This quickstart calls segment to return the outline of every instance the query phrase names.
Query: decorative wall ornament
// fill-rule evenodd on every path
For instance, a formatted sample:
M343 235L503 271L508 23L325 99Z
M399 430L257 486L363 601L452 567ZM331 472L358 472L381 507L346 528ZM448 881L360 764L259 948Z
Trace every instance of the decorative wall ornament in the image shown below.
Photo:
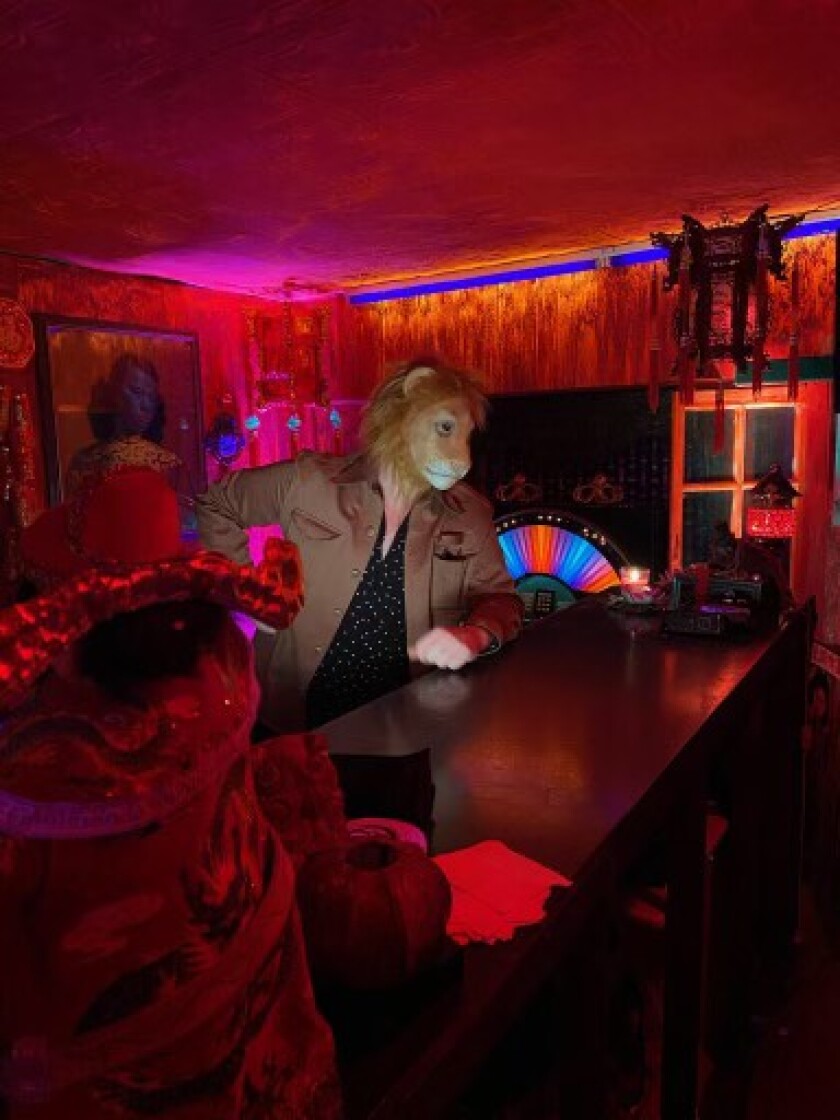
M329 344L330 308L324 305L296 304L289 290L279 313L270 315L253 312L246 315L249 344L249 357L255 391L255 408L260 411L296 403L302 405L312 403L327 405L329 401L328 376L330 363Z
M606 473L599 472L595 474L589 482L578 484L574 489L572 495L573 501L582 505L611 505L620 503L625 496L621 485L610 482Z
M12 299L4 297L0 299L0 367L12 369L24 369L34 355L35 345L32 322L23 305Z
M212 419L204 443L205 448L224 471L230 468L245 448L246 441L235 410L233 398L229 393L219 399L219 408Z
M332 406L327 417L333 433L333 450L335 454L340 455L343 449L343 436L342 432L343 424L343 418L337 407Z
M28 397L23 393L13 393L9 384L0 384L0 605L11 601L23 574L19 549L20 531L30 524L40 510L36 488L35 451L34 431Z
M684 215L681 234L651 233L652 243L669 251L664 287L666 291L677 290L675 329L678 346L676 372L684 403L691 404L693 399L696 377L704 377L711 359L730 360L743 372L751 359L754 394L761 392L762 376L767 363L766 348L769 324L769 275L783 280L782 237L802 221L804 215L790 216L770 222L766 204L753 211L743 223L732 223L725 216L719 226L707 227L690 215Z
M293 285L285 285L284 302L276 314L246 313L251 373L253 413L249 430L254 436L260 428L259 415L265 413L272 413L271 420L261 428L270 442L275 442L274 456L295 456L304 446L340 453L344 442L343 419L333 403L329 379L333 370L332 327L332 306L324 302L317 303L296 301Z
M542 500L542 489L539 484L529 481L525 473L518 472L513 475L510 481L501 483L496 487L495 496L499 502L527 505L534 504Z

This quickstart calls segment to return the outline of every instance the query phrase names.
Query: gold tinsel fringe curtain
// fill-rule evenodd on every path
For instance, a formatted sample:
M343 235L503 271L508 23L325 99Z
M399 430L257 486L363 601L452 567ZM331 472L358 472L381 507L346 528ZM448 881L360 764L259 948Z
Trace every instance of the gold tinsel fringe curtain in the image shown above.
M594 270L555 277L453 291L346 308L342 329L341 383L345 394L365 397L388 366L417 354L437 354L453 363L480 372L487 390L494 393L597 386L644 385L648 380L651 333L649 265ZM795 255L800 267L800 353L810 356L832 353L835 276L835 241L831 235L791 241L785 248L789 271ZM771 285L771 320L768 348L769 358L787 358L790 328L790 288L785 282ZM667 377L677 355L673 335L674 293L661 295L662 375Z

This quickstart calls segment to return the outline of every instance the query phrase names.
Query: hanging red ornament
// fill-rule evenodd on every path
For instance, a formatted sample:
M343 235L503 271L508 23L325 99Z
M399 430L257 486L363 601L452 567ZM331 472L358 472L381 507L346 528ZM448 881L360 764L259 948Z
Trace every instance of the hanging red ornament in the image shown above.
M798 259L794 259L793 269L791 279L791 329L789 343L788 383L788 399L794 402L798 397L798 392L800 369L799 339L800 317L800 276Z
M653 412L658 411L660 396L661 368L661 342L659 326L659 287L660 281L658 268L654 265L651 277L650 304L650 317L651 321L650 338L648 395L649 408Z
M23 369L34 355L35 345L31 320L25 309L18 301L7 298L0 298L0 367L16 369Z
M34 432L28 396L24 393L16 393L13 398L9 431L9 444L13 476L13 488L16 520L20 528L28 526L38 513L40 508L36 491L35 446Z
M713 449L714 453L718 454L723 451L725 439L725 410L724 387L723 379L721 378L718 383L715 390L714 430L713 433Z
M29 525L39 511L36 483L34 434L27 396L23 393L13 394L9 385L0 385L0 602L12 601L22 575L20 544L20 531Z
M766 364L765 346L768 322L768 273L769 255L767 242L766 225L762 224L759 231L755 286L755 332L752 357L752 387L754 396L759 397L762 387L762 377Z
M678 377L683 403L690 406L693 402L694 392L694 378L691 359L691 254L687 234L681 248L678 283L678 310L679 324Z

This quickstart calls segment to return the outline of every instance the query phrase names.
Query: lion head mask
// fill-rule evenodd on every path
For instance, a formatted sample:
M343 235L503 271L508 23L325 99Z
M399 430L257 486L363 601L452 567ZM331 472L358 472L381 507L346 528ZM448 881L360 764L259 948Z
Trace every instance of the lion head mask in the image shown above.
M438 490L447 490L464 477L470 469L471 461L469 442L472 432L483 425L487 406L486 399L476 382L467 374L437 362L418 360L403 366L376 389L365 412L362 431L365 447L380 467L392 472L402 489L408 493L415 493L432 487Z

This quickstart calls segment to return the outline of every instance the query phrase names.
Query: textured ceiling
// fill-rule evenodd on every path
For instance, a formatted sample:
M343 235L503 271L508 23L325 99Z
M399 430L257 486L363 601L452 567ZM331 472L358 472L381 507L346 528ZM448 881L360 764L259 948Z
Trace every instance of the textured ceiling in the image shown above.
M764 201L774 212L840 205L839 0L339 0L143 0L7 0L0 31L0 250L78 261L118 271L166 276L212 287L270 292L286 283L347 287L642 240L652 228L676 228L683 210L714 220L725 210L737 218Z

